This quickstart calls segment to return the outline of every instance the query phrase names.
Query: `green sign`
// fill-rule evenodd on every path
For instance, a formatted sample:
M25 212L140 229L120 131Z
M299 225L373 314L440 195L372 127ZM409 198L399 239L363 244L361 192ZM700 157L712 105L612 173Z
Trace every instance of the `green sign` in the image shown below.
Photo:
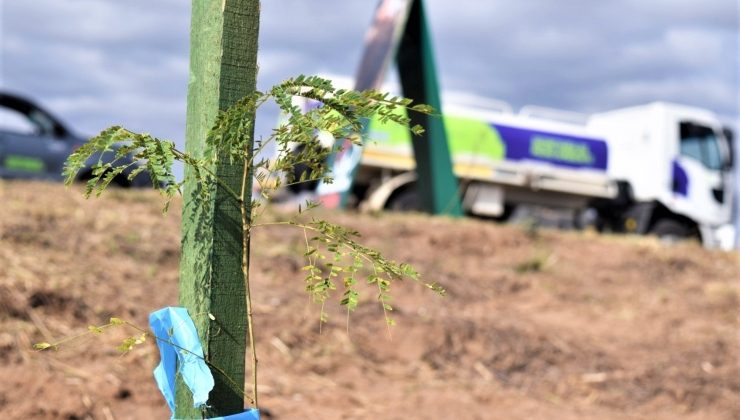
M25 156L17 155L9 155L4 161L3 165L6 169L13 170L23 171L28 172L43 172L45 169L45 165L43 161L39 159Z
M530 154L535 157L546 159L552 159L567 162L581 164L592 164L595 159L587 145L571 142L566 140L541 136L534 136L530 144Z

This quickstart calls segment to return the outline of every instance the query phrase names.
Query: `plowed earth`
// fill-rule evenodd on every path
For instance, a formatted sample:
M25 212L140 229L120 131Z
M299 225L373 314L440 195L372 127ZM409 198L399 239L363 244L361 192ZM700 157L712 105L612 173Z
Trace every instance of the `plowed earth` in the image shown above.
M396 260L411 262L427 280L439 282L449 292L443 299L410 282L393 286L395 325L389 334L372 290L366 291L363 304L348 320L339 305L329 304L330 319L319 332L318 309L303 292L304 232L291 227L263 227L255 229L252 272L260 362L261 406L275 419L740 419L740 253L707 252L695 243L666 246L651 238L617 237L496 225L489 222L391 214L375 216L326 212L319 216L363 232L363 241ZM170 415L150 373L159 360L155 344L148 342L122 357L115 347L134 331L120 329L71 341L55 352L34 352L31 344L75 335L114 316L145 326L148 312L177 303L179 243L179 202L163 218L157 193L117 190L97 200L83 200L80 191L51 184L2 182L0 192L0 419L165 419Z

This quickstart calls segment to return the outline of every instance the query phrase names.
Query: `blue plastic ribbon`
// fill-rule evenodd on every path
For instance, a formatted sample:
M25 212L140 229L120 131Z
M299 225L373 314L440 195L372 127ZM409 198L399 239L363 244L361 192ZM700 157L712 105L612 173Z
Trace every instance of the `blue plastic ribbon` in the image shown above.
M204 359L203 349L194 324L185 307L166 307L150 314L149 318L150 326L157 340L157 344L160 351L161 361L154 371L154 376L158 386L173 414L171 419L175 420L175 378L178 370L193 396L194 407L198 408L206 404L209 392L214 388L214 380L211 372ZM259 411L255 409L250 409L242 413L221 417L217 417L209 420L260 420Z

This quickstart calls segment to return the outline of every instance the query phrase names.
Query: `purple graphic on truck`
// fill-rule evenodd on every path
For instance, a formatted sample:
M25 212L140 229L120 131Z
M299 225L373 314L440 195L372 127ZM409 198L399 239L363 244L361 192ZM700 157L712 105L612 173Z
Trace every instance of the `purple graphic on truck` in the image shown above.
M677 194L685 197L688 196L688 192L689 180L688 175L686 171L675 158L672 163L672 191Z
M605 171L607 169L608 149L606 142L602 139L533 130L497 124L490 124L498 133L505 146L505 158L509 160L529 160L550 163L554 165L575 168L585 168Z

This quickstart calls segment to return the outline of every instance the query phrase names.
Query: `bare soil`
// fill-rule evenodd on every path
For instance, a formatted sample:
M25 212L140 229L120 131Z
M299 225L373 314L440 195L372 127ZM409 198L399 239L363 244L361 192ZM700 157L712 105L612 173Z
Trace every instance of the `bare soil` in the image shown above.
M740 419L740 253L708 252L695 243L667 246L652 238L621 237L497 225L483 221L436 218L419 215L324 213L320 216L361 231L365 242L397 260L411 262L427 280L439 282L449 293L442 299L410 281L394 287L395 322L390 339L380 309L369 290L363 304L348 320L340 307L330 304L330 320L319 333L318 308L309 302L303 288L303 231L277 226L257 228L253 242L253 274L261 384L261 405L274 419L437 419ZM0 419L165 419L170 414L150 374L159 357L151 341L122 357L116 349L118 342L135 331L116 330L71 341L55 352L35 352L31 344L75 335L114 316L145 326L148 312L177 303L179 243L179 202L163 218L160 199L155 192L117 190L97 200L84 200L78 190L45 183L0 182Z

